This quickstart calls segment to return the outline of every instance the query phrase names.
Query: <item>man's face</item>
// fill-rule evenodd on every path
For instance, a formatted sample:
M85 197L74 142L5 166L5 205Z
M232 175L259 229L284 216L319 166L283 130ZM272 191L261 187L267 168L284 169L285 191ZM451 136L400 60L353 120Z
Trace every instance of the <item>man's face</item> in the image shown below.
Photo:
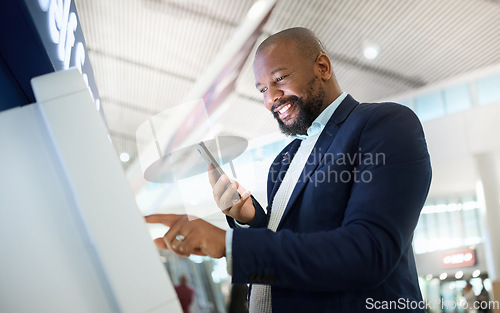
M288 135L305 134L314 120L320 113L325 97L325 92L321 83L321 79L314 74L314 60L308 60L302 55L296 52L294 43L282 42L261 51L256 57L254 63L254 71L257 89L263 94L265 106L276 118L283 133Z

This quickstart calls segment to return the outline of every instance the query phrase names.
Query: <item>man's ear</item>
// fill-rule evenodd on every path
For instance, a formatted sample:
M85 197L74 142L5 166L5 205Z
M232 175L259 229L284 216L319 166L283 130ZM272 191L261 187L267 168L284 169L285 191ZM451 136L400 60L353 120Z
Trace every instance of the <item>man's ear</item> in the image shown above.
M326 54L322 53L317 57L315 65L315 69L317 70L317 74L321 79L325 81L331 78L333 72L331 62L329 58Z

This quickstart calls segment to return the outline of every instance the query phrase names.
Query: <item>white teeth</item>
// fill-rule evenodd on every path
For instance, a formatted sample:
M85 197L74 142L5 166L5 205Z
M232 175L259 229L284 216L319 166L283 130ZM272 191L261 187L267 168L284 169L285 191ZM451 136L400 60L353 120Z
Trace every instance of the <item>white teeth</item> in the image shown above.
M291 106L291 104L289 104L278 111L280 112L278 113L282 114L288 110Z

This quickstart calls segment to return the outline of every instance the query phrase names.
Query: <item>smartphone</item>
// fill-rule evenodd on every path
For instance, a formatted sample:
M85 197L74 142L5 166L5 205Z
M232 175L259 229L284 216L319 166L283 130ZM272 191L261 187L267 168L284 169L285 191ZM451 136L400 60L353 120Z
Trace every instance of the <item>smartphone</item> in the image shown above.
M198 142L197 149L199 153L200 153L202 157L208 164L212 164L214 166L215 170L219 176L219 177L225 174L225 173L219 164L210 152L206 146L203 141L199 143ZM242 197L241 196L237 190L231 199L238 200ZM233 182L229 179L228 183L226 184L225 189L227 189L230 185Z

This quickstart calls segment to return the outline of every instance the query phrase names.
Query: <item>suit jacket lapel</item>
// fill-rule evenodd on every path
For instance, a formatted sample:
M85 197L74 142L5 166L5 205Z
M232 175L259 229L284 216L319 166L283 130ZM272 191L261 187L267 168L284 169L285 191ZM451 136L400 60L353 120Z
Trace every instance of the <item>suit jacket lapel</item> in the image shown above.
M291 163L291 161L295 155L300 145L300 139L296 139L290 143L288 149L284 149L281 155L275 160L274 164L280 161L280 164L274 165L272 166L271 171L279 174L275 177L271 178L273 181L273 187L271 193L268 192L268 198L269 208L273 207L272 206L272 201L278 189L281 184L283 178ZM277 172L276 169L279 165L280 167Z
M329 148L342 124L352 111L359 103L348 94L335 111L320 135L307 161L289 200L286 208L280 223L280 225L303 189L315 170L321 162L325 153ZM273 190L273 198L278 188L276 184ZM282 171L288 169L288 167L282 167ZM298 150L296 148L294 154Z

